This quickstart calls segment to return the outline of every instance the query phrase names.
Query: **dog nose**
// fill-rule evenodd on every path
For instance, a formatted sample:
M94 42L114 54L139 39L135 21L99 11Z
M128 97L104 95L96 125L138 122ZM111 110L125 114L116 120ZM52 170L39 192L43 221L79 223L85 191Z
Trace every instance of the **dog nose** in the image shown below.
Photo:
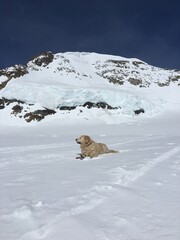
M80 142L78 138L76 138L75 140L79 145L80 143Z

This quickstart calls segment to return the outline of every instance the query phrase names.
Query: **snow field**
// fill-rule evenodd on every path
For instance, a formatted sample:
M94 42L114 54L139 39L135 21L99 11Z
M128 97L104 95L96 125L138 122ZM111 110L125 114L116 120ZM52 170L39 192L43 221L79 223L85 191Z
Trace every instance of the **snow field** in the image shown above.
M179 190L180 170L180 152L178 126L174 118L165 120L157 118L153 120L125 122L118 125L94 124L66 125L62 126L57 122L47 123L36 126L14 128L12 127L1 129L3 141L0 150L0 187L1 191L0 212L0 240L31 240L40 239L67 240L74 239L121 240L142 240L146 239L161 240L179 240L179 219L180 215L178 209L180 198ZM74 139L84 133L88 134L97 141L106 143L110 148L121 151L120 153L103 155L93 159L88 158L82 161L75 159L80 150Z

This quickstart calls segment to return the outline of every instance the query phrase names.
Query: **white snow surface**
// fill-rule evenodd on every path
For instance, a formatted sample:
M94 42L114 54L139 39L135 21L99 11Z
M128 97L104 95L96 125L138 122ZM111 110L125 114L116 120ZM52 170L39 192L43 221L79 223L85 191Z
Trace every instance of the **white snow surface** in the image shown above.
M39 239L50 240L77 240L81 239L92 240L180 240L179 224L180 220L179 204L180 200L180 127L179 123L180 113L171 111L151 118L129 117L125 118L121 116L121 123L108 124L101 120L71 119L64 121L60 119L48 120L34 125L30 124L23 127L6 126L0 127L1 136L0 155L0 240L35 240ZM95 141L106 143L108 147L120 151L116 154L105 154L93 159L76 160L76 156L80 151L79 145L75 143L75 138L82 134L89 134Z

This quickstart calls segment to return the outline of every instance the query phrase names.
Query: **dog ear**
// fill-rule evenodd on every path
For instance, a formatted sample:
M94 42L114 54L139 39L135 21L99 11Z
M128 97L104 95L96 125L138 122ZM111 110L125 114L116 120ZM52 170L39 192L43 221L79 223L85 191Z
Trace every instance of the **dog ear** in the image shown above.
M84 136L84 140L85 144L87 144L91 142L91 138L88 136Z

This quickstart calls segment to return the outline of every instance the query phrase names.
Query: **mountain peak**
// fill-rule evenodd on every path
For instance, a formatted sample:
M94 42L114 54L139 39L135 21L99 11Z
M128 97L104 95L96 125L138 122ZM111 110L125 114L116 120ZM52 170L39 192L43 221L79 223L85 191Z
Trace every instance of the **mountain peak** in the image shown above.
M136 58L126 58L117 56L94 53L78 52L70 52L53 54L52 52L48 51L37 56L28 62L26 66L17 65L0 71L0 107L4 112L4 108L12 104L12 100L15 102L13 106L19 104L25 104L30 108L30 106L38 105L39 110L48 109L53 111L44 111L45 114L49 113L54 115L57 110L68 109L72 109L83 106L91 106L95 107L102 106L109 106L108 109L121 109L121 113L133 115L138 110L144 110L142 112L151 114L153 108L155 110L154 99L146 99L147 88L152 93L154 88L159 89L164 87L173 86L177 88L180 84L180 71L163 69L152 66ZM15 107L19 112L14 115L23 117L28 114L22 113L21 108ZM86 104L88 102L92 103L90 105ZM33 110L26 109L28 112ZM15 113L14 109L11 113ZM144 89L143 91L139 89Z

